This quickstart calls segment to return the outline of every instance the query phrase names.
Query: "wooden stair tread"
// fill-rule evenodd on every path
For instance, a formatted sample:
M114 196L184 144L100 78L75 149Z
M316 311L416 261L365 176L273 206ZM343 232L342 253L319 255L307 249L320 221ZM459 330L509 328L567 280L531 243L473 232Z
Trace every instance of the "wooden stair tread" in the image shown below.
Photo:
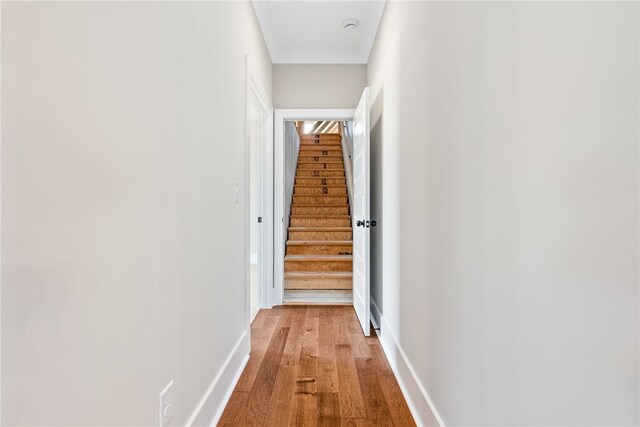
M323 279L338 278L353 278L353 273L349 271L320 271L316 272L308 271L300 271L302 272L294 271L289 271L284 273L284 278L291 278L289 279L298 278L319 278Z
M288 240L287 243L289 245L352 245L354 241L348 240Z
M315 254L293 255L285 255L285 261L289 260L292 261L347 261L352 259L354 257L351 255L321 255Z
M344 215L340 214L334 215L315 215L297 214L293 214L289 217L295 219L349 219L352 217L349 215Z
M323 207L321 208L328 207L349 207L348 203L340 204L322 204L320 205L316 203L295 203L294 201L293 206L300 207Z
M289 227L289 231L311 231L315 232L322 231L352 231L352 227L343 227L323 226L319 226L315 227L311 226L303 226L301 227Z
M302 154L302 152L300 152L300 156L299 157L300 159L308 157L311 158L317 157L321 159L341 159L343 158L342 154Z
M323 187L332 188L345 188L347 184L328 184L324 185L320 184L316 185L310 184L295 184L295 187L298 188L302 187L303 188L325 188Z

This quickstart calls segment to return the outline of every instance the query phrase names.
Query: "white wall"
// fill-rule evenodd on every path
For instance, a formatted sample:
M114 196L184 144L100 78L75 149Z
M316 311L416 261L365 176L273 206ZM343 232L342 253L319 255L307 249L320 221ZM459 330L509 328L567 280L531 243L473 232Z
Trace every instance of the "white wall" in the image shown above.
M385 200L374 204L383 217L375 233L381 233L383 264L373 293L383 313L383 338L389 346L398 345L406 357L401 370L418 409L424 407L417 384L409 382L411 366L446 425L635 425L639 424L639 233L639 3L573 2L389 2L368 67L368 81L373 93L373 164L382 164L373 182ZM421 409L422 421L433 422L433 417Z
M274 108L284 109L309 108L323 108L350 109L356 107L366 84L366 64L273 64L273 73Z
M243 204L233 202L234 180L243 180L244 110L244 56L247 52L266 91L271 95L271 64L249 2L62 3L2 2L2 425L158 425L157 394L172 378L175 382L175 411L172 424L185 424L244 331Z
M286 243L290 217L292 199L294 188L300 142L299 136L293 121L285 121L284 144L284 201L285 205L284 210L284 233L283 239Z

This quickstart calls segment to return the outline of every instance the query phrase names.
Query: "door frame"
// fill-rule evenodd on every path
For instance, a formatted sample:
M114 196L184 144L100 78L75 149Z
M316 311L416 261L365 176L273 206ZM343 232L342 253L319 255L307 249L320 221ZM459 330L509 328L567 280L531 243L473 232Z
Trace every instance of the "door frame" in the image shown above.
M274 163L273 210L274 214L273 245L273 290L271 297L271 306L283 304L284 284L284 261L286 238L284 227L285 202L284 197L284 135L285 121L310 120L331 120L348 121L353 120L355 109L276 109L274 123Z
M245 55L245 88L244 111L244 174L243 178L244 230L244 268L245 322L246 330L250 329L251 317L251 285L250 280L251 256L250 243L251 221L257 222L257 218L251 218L250 205L250 146L251 134L249 118L249 106L253 104L261 115L263 123L262 132L262 142L258 156L259 170L259 182L260 190L257 203L259 214L262 218L262 226L258 228L258 272L259 276L257 305L259 309L271 307L270 298L273 285L273 119L273 107L269 98L257 79L248 56Z

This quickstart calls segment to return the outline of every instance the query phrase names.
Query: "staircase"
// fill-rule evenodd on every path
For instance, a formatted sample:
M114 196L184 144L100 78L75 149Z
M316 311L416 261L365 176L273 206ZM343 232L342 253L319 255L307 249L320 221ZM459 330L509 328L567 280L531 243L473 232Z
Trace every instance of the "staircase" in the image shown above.
M352 229L340 134L302 134L301 139L294 188L285 259L285 303L351 303L352 275Z

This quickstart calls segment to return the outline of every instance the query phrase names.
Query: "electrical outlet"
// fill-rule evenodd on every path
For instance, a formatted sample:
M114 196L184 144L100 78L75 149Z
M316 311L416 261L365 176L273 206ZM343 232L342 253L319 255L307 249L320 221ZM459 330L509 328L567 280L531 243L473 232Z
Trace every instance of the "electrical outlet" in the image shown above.
M239 202L239 195L240 185L239 181L235 181L234 184L234 202L237 203Z
M174 407L173 384L173 380L171 380L167 386L160 392L159 399L159 427L164 427L168 426L168 424L173 414Z

